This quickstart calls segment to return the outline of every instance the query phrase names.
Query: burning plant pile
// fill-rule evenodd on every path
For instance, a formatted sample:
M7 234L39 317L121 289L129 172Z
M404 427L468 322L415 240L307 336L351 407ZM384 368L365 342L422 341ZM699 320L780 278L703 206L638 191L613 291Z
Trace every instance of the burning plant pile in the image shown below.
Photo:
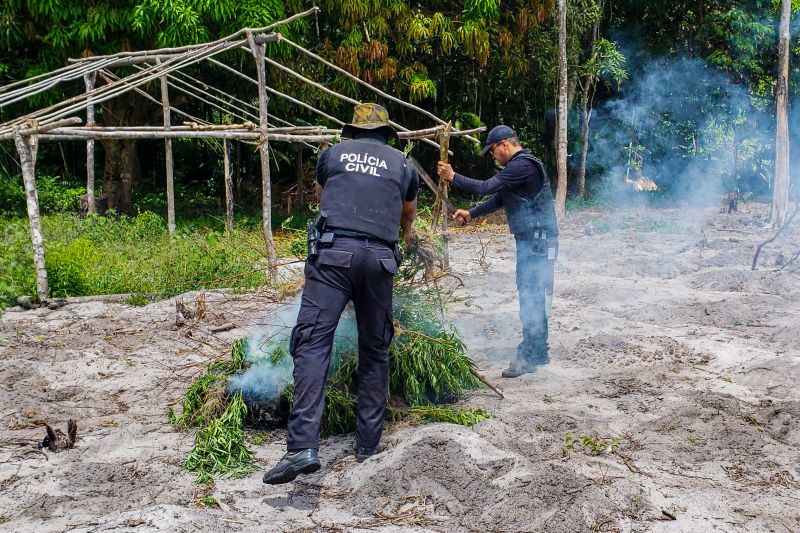
M252 453L245 444L244 425L265 431L285 426L293 397L293 386L291 382L292 360L288 352L288 326L282 332L267 334L261 338L239 339L233 344L230 359L213 363L189 388L183 397L180 416L169 410L170 422L183 427L200 426L195 438L195 445L183 466L194 473L199 482L209 481L214 475L243 476L253 471ZM444 318L444 305L450 293L437 285L413 283L396 287L394 297L395 336L390 347L389 404L386 417L391 421L409 419L424 422L442 421L471 426L490 417L480 409L454 408L451 404L462 399L466 390L479 387L481 383L474 373L474 365L456 328ZM355 428L358 381L358 358L357 335L353 316L345 310L336 333L326 391L326 402L322 420L322 434L326 436L353 432ZM416 276L408 268L420 268L423 262L410 261L401 279L410 280Z

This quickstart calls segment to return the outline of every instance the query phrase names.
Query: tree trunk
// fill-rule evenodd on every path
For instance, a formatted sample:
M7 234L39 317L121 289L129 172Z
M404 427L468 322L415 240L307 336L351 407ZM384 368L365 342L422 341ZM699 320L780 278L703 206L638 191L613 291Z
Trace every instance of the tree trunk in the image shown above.
M789 184L789 147L788 124L788 78L789 72L791 0L782 0L779 33L778 58L778 75L776 91L776 137L775 178L773 186L772 216L771 221L773 225L780 226L785 225L788 208Z
M585 184L586 168L588 155L589 129L591 109L589 103L589 87L587 86L582 96L581 105L581 157L578 175L579 186L578 195L580 199L586 199L586 189ZM592 83L587 78L587 82Z
M231 172L230 157L230 142L227 140L223 140L224 174L225 193L226 215L226 233L230 234L233 230L234 209L233 194L233 184Z
M234 167L235 177L235 195L236 201L241 202L242 200L242 184L243 178L242 165L241 146L241 142L235 142L236 150L236 154Z
M133 214L131 193L133 188L141 182L141 171L138 152L137 141L133 139L117 140L103 140L105 151L105 164L103 189L108 199L108 207L116 210L121 213ZM104 106L102 118L104 126L129 126L142 124L150 109L139 102L126 97L110 100Z
M557 174L558 178L555 205L558 221L563 221L565 214L565 209L567 186L567 94L567 69L566 46L566 27L567 9L566 0L558 0L559 38L558 42L559 50L558 106Z
M132 201L132 190L134 183L140 179L141 173L138 156L137 141L132 139L125 140L111 140L104 142L105 152L104 192L107 196L109 209L115 209L118 213L133 214Z
M174 170L172 144L172 139L165 139L165 167L167 198L167 208L168 230L169 236L174 236L176 231L175 220ZM162 103L163 123L166 130L170 129L171 123L170 104L168 86L168 80L166 75L162 75L160 79L161 99ZM160 64L158 58L155 63Z
M298 205L299 211L303 211L305 202L304 191L303 158L303 145L297 142L296 149L296 173L298 193Z
M578 194L581 199L586 199L585 177L589 145L589 133L594 85L596 81L593 76L590 74L585 77L581 105L581 157L578 175L579 185L579 192ZM596 52L600 23L602 16L595 22L591 36L590 54L588 59L593 60Z

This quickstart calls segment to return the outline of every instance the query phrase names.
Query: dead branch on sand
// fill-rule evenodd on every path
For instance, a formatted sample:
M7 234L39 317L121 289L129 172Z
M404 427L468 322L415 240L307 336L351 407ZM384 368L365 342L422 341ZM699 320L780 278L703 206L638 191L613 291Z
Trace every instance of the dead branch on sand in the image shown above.
M798 206L790 217L783 226L780 227L773 237L759 244L756 250L751 267L751 271L756 270L757 261L761 251L764 246L774 241L785 229L789 227L795 217L800 211L800 204Z

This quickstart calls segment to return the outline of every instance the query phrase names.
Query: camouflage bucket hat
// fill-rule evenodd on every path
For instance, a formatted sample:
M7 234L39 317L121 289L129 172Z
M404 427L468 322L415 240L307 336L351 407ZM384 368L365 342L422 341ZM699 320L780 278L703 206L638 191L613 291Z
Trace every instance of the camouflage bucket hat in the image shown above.
M397 138L397 134L394 128L390 125L388 111L383 107L374 103L365 103L357 105L354 109L352 123L342 127L342 136L353 138L354 133L358 130L374 130L383 128L389 138Z

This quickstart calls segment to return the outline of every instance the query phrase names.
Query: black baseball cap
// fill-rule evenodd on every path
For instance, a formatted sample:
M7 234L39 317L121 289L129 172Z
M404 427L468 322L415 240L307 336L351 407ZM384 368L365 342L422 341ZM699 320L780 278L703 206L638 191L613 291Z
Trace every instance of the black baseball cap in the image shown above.
M499 142L517 136L516 132L510 127L500 124L491 129L487 137L486 142L481 152L482 156L487 154L492 146L493 145Z

